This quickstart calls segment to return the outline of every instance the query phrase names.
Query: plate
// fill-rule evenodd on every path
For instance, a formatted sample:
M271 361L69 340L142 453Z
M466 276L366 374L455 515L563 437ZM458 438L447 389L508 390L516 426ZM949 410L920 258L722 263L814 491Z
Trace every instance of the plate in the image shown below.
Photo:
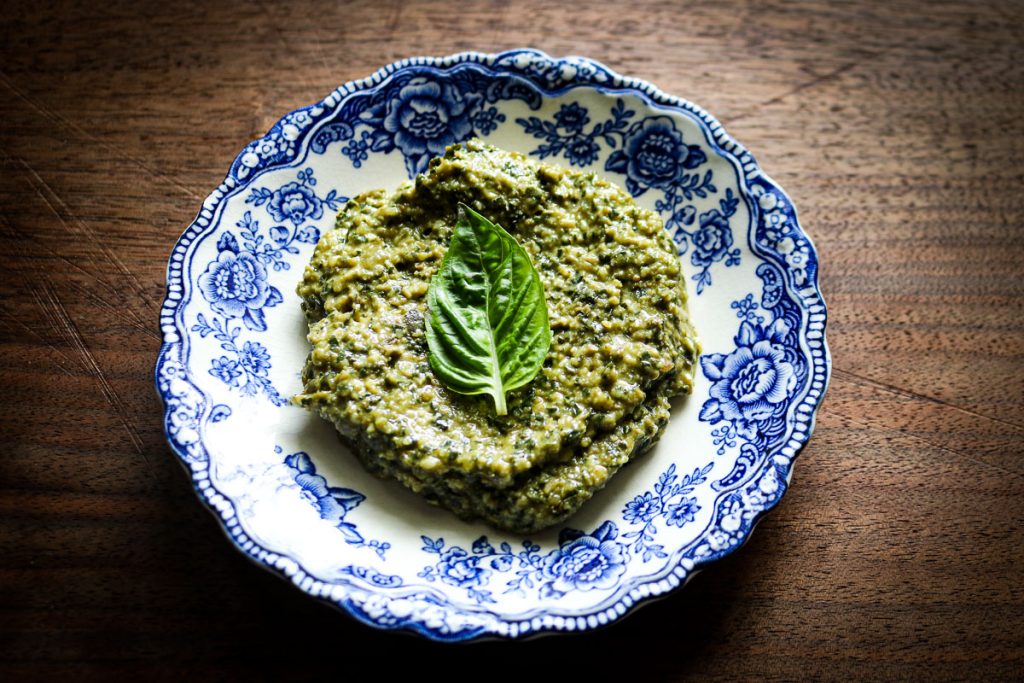
M557 59L531 49L492 54L465 53L443 58L412 58L385 67L370 77L343 85L320 102L289 113L263 137L247 145L172 250L161 317L163 341L155 372L169 444L190 473L200 499L217 515L234 545L256 562L371 626L412 631L437 640L456 641L487 637L515 639L549 632L586 630L614 622L643 602L679 588L699 569L740 547L762 515L777 504L789 485L794 458L808 439L828 380L830 361L825 339L826 310L817 283L818 257L787 196L709 114L688 102L581 57ZM565 525L523 539L457 519L391 482L374 479L339 443L330 425L287 401L301 386L299 373L308 349L306 327L294 289L316 242L347 198L413 177L449 144L472 137L572 168L592 170L630 190L640 204L660 212L685 264L691 310L704 347L693 396L676 403L666 433L654 449L625 468Z

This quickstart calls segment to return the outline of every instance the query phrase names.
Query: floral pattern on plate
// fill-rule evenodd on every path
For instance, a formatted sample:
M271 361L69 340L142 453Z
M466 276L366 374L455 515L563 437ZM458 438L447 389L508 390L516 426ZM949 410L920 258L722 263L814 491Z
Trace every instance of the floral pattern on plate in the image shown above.
M308 592L377 627L406 629L442 641L591 629L619 618L638 603L675 589L699 568L737 548L787 489L793 459L807 440L828 379L829 357L824 338L825 310L817 284L817 257L786 195L762 173L752 157L700 108L582 58L554 59L534 50L405 60L337 90L322 101L288 114L262 138L247 145L176 245L168 265L168 291L160 318L164 339L155 373L168 441L189 470L201 499L215 511L239 549ZM475 135L500 140L535 156L594 171L624 185L639 202L660 213L691 273L693 313L706 348L694 396L677 410L661 443L573 518L580 523L530 538L501 538L476 524L467 526L372 478L337 448L333 431L290 403L306 348L294 284L318 239L350 196L416 176L446 145Z

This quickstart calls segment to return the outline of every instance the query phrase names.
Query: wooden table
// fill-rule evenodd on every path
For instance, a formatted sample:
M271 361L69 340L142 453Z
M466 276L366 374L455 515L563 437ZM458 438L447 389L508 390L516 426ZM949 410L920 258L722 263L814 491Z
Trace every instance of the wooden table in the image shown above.
M1024 7L1014 2L746 2L591 4L586 12L567 2L373 2L350 3L8 2L0 20L0 369L2 376L0 483L0 680L234 679L243 675L280 680L341 679L365 661L382 677L403 669L486 678L503 671L537 675L539 661L553 656L571 680L605 680L613 670L640 680L866 679L999 680L1024 677L1024 70ZM283 114L402 56L527 46L557 54L583 54L696 101L715 114L792 196L820 252L835 372L812 442L799 458L792 490L742 549L669 598L602 632L522 643L448 647L371 630L303 596L232 549L165 445L151 373L160 342L156 323L169 250L244 143L262 134Z

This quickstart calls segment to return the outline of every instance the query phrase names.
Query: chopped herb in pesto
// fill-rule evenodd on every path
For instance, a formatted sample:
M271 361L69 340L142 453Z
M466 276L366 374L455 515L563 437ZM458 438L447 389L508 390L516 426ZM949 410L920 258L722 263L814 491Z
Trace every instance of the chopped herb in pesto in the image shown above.
M653 445L668 421L670 397L691 392L698 343L688 317L680 259L657 214L638 207L626 191L598 177L543 163L475 141L452 146L421 175L390 193L378 189L353 198L341 209L335 228L323 234L298 289L309 324L310 353L303 371L304 390L295 399L334 424L339 434L371 472L394 479L465 519L481 518L500 528L526 533L564 520L600 489L621 466ZM426 322L434 311L428 304L431 279L440 271L457 226L460 203L508 230L535 267L545 302L551 341L532 380L503 392L508 415L496 416L495 398L454 392L431 368Z

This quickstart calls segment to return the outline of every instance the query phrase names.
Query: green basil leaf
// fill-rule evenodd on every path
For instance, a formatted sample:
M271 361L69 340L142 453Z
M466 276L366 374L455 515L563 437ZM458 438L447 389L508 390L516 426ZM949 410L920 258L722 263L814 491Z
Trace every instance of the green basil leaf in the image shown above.
M461 203L457 224L439 270L432 278L427 296L429 309L426 325L430 364L436 374L451 390L468 395L488 394L493 397L497 415L507 414L505 394L530 382L539 371L549 351L551 332L542 283L526 252L511 234Z

